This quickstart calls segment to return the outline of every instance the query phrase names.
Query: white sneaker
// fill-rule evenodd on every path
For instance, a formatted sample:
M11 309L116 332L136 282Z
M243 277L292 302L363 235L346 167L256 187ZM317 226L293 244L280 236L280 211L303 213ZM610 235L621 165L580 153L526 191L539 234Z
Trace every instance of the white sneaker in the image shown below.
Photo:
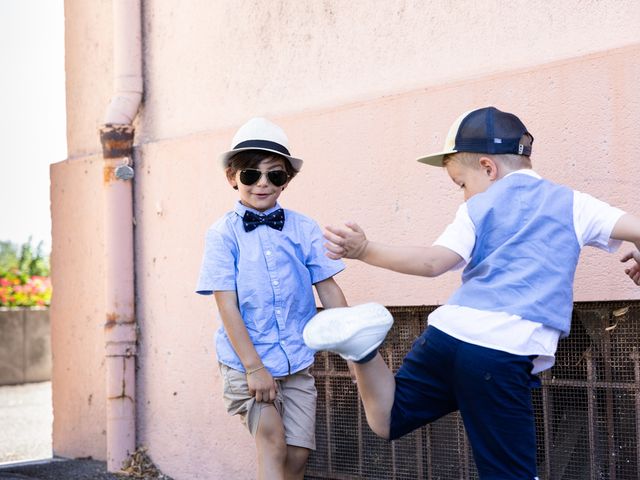
M367 303L350 307L332 308L323 310L310 319L303 331L303 339L308 347L315 350L327 350L339 354L343 359L356 361L361 359L374 350L382 343L393 323L393 317L385 307L376 303Z

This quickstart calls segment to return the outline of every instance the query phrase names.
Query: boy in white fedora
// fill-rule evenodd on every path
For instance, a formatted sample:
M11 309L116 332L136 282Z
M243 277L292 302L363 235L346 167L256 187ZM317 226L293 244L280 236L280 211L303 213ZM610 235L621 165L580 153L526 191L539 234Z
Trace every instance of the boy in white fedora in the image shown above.
M219 157L229 185L238 191L239 199L234 208L213 224L207 232L197 292L204 295L214 294L222 324L217 333L216 350L223 383L223 395L228 413L239 416L255 439L257 452L257 479L303 479L309 451L315 448L315 415L317 392L310 370L315 352L305 345L302 336L303 327L317 312L313 290L314 286L323 308L347 306L343 293L333 277L345 268L342 261L328 258L322 233L316 222L306 216L280 206L278 199L291 180L301 169L303 161L290 155L287 137L281 128L265 118L252 118L239 129L232 140L231 149Z
M317 350L329 350L355 361L357 384L371 429L382 438L396 439L451 412L460 411L481 480L535 480L536 476L536 434L530 389L540 383L536 374L553 366L558 341L569 334L573 300L573 278L582 246L588 245L614 252L622 241L630 241L640 248L640 220L591 196L545 180L533 171L530 158L533 138L518 117L490 106L462 114L451 126L443 151L417 159L424 164L445 168L457 188L462 190L465 201L459 208L455 218L431 247L403 247L370 241L355 222L341 227L328 227L326 235L331 258L354 258L375 266L407 274L435 277L463 265L462 283L446 303L430 314L425 332L415 342L394 377L377 350L393 321L384 307L356 306L319 313L306 327L303 335L308 345ZM627 274L637 283L637 267L627 268Z

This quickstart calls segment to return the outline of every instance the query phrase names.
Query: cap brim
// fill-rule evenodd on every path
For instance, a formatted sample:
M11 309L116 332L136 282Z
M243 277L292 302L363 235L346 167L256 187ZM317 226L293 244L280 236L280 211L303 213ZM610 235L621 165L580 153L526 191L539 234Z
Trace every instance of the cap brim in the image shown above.
M263 148L249 147L247 148L240 148L228 151L220 155L220 163L223 168L227 168L229 165L229 161L232 156L242 151L257 150L269 152L288 159L292 166L298 173L301 169L303 164L303 160L293 157L285 155L279 151Z
M452 149L447 151L446 151L425 156L417 159L418 162L433 166L442 167L443 165L443 161L445 156L450 154L457 153L457 150Z

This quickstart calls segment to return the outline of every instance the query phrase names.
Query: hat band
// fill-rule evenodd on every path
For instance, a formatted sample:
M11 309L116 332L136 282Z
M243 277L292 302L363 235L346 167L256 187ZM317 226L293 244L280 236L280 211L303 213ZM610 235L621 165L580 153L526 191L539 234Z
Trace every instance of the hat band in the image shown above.
M264 140L248 140L240 143L235 146L234 150L242 148L243 149L247 149L252 148L274 150L286 156L290 156L289 150L283 146L275 142Z

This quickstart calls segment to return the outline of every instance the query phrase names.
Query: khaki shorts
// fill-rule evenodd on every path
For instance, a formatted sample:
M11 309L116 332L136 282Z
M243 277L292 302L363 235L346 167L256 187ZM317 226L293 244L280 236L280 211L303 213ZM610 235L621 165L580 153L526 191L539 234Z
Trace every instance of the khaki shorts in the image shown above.
M315 450L315 424L317 393L313 376L310 373L310 367L285 377L275 377L278 387L278 391L273 405L281 416L284 428L286 444ZM262 409L271 407L271 403L256 402L254 397L250 395L245 373L233 369L223 364L219 364L220 371L223 381L223 398L229 415L239 415L243 423L254 437L258 427Z

